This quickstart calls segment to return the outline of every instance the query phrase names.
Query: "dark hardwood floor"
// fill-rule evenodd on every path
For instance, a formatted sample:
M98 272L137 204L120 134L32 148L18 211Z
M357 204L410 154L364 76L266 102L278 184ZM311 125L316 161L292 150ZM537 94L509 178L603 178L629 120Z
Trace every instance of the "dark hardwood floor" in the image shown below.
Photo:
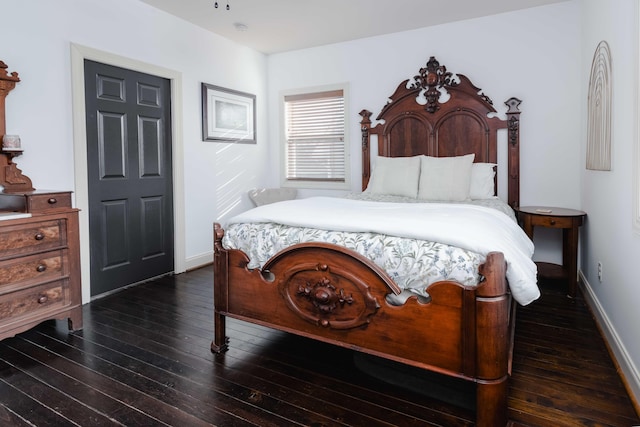
M473 410L467 408L468 392L463 386L436 378L419 378L414 372L402 370L404 388L377 380L381 372L375 359L354 358L351 351L229 319L230 352L216 359L209 350L212 337L212 273L210 267L142 284L90 303L84 307L84 329L68 335L65 321L47 321L30 331L0 342L0 426L93 426L108 425L149 426L164 425L184 427L211 425L224 426L472 426ZM582 298L566 299L561 289L548 288L539 302L519 309L509 414L514 426L633 426L640 422Z

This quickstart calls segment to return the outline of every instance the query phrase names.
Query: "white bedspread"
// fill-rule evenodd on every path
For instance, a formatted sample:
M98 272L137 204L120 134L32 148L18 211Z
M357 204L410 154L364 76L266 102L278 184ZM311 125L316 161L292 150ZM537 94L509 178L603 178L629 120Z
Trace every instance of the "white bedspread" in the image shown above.
M532 258L534 247L532 242L519 226L511 218L496 210L475 205L432 203L386 203L326 197L312 197L281 202L252 209L230 219L227 223L270 222L292 226L311 227L319 229L382 233L402 237L435 241L483 254L497 250L504 254L507 264L507 277L514 300L525 306L540 297L537 285L537 270Z

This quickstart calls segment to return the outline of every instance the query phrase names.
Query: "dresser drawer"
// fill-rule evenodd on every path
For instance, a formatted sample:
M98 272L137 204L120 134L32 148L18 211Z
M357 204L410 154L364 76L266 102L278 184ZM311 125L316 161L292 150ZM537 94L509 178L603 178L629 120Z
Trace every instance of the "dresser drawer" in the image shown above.
M42 212L50 209L71 208L71 193L65 193L34 194L27 197L28 212Z
M61 220L55 220L23 223L18 225L8 226L0 228L0 258L8 258L14 256L62 247L66 245L66 221Z
M560 217L546 216L530 215L532 226L538 226L554 228L571 228L574 220L570 217Z
M7 319L13 319L25 315L32 317L36 317L39 313L62 308L70 304L68 286L68 281L65 279L53 282L42 285L29 288L19 291L6 294L0 296L0 324Z
M40 190L36 191L18 194L0 194L0 209L8 211L24 212L37 213L41 213L58 209L69 209L72 207L71 198L71 192Z
M68 264L68 257L66 251L60 250L35 255L11 259L4 261L0 261L0 287L15 286L31 283L35 284L60 279L69 273L65 271Z

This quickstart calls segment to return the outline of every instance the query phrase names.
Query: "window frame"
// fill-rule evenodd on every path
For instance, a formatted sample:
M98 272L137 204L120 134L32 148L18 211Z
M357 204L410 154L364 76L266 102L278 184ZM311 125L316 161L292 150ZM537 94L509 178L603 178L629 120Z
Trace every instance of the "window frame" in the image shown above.
M280 134L279 138L280 168L280 182L282 187L293 188L320 189L335 190L349 190L351 178L350 157L350 142L349 131L350 127L349 112L349 87L348 83L335 84L320 86L300 88L281 91L279 98L279 120ZM306 180L300 179L292 180L287 178L287 159L286 122L285 101L286 97L326 92L331 91L342 91L344 103L344 172L345 174L344 181L326 180Z

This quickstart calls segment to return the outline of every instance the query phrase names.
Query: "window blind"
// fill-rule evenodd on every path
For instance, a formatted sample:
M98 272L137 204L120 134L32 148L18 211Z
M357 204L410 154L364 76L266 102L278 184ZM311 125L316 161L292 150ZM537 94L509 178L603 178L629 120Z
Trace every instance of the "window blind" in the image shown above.
M344 95L342 90L331 91L285 96L286 162L286 180L323 181L345 182L345 144L344 140L345 128L344 105Z

